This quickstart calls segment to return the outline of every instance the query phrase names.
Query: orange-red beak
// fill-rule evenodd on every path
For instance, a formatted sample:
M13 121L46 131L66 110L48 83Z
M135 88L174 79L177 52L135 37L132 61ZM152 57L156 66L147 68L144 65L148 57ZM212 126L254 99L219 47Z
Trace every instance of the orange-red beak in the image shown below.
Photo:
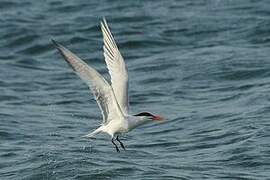
M152 120L158 121L162 121L164 118L160 116L154 116L153 115Z

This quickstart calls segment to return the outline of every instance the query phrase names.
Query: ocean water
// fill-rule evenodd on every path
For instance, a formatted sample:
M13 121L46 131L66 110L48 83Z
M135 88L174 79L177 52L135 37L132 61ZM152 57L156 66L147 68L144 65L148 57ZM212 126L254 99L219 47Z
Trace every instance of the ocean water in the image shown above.
M81 0L75 1L53 0L40 1L28 0L0 0L0 180L9 180L100 179L218 179L270 179L270 15L270 3L266 0L257 1L251 0L206 0L193 1L187 0L111 1L107 0L95 1ZM163 123L153 123L137 128L121 138L127 150L117 153L108 136L101 135L95 140L89 140L81 137L98 127L102 118L99 110L89 89L73 72L56 51L50 40L55 39L73 51L107 78L109 78L102 53L102 36L99 23L105 16L128 67L130 84L129 83L130 109L131 114L147 111L164 116L167 120Z

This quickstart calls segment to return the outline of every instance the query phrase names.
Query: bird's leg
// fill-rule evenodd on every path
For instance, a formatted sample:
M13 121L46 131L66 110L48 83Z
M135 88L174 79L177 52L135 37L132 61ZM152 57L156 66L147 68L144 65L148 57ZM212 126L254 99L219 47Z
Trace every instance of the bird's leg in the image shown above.
M118 153L119 151L120 153L120 151L118 147L115 143L113 138L112 137L112 142L114 145Z
M117 135L116 139L120 144L123 149L125 150L125 148L122 142L120 141L118 136Z

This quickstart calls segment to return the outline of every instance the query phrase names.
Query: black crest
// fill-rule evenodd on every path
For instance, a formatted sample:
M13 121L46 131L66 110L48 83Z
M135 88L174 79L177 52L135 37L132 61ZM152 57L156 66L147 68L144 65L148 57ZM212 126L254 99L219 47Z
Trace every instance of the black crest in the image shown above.
M133 116L154 116L150 113L147 112L143 112L135 115Z

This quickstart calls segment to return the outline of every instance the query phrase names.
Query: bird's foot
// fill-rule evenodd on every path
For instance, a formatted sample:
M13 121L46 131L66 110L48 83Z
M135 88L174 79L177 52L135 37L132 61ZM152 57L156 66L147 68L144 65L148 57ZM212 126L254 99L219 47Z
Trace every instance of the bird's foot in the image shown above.
M121 143L120 142L121 147L125 150L126 150L123 144Z
M118 136L117 135L116 139L120 144L123 149L126 150L125 147L121 141L120 141Z
M116 150L119 154L120 152L120 151L118 147L116 145L115 148L116 146Z
M121 152L120 151L118 147L115 143L112 137L112 142L115 147L117 152Z

